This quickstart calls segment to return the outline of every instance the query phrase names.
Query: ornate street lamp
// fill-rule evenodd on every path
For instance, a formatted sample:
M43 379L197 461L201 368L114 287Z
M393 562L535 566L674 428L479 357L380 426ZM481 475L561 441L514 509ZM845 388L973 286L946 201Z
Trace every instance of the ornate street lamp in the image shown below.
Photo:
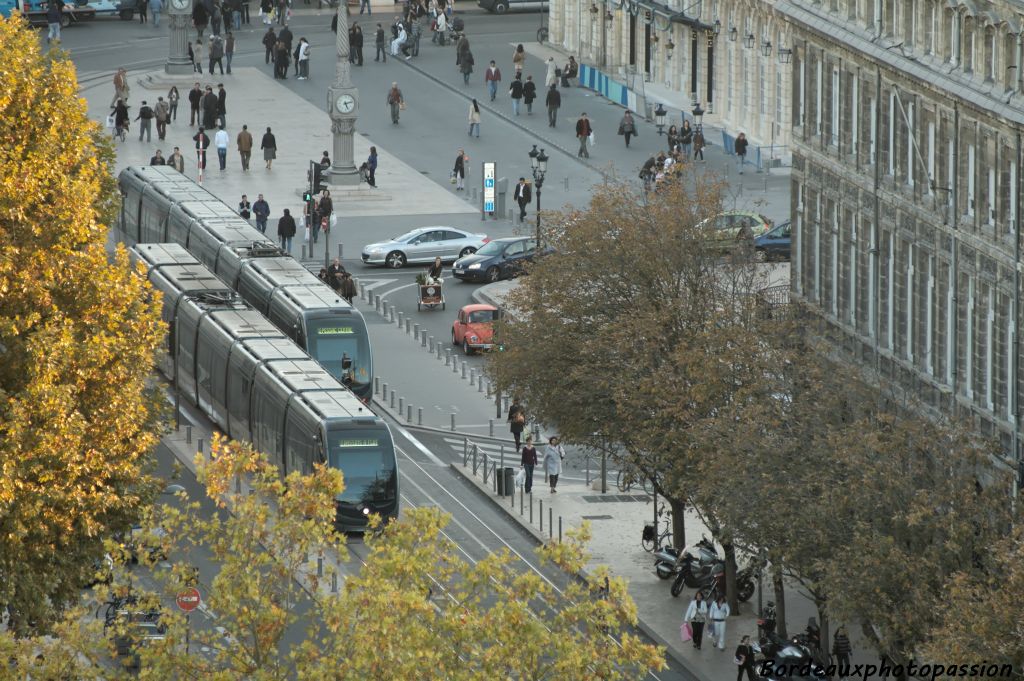
M738 37L738 30L735 26L730 29L728 34L730 42L735 42Z
M772 46L771 42L766 40L762 44L761 50L764 57L770 57L772 52Z
M667 113L662 103L659 102L654 112L656 127L657 127L659 136L664 134L665 120Z
M541 192L546 172L546 165L549 158L545 153L543 148L538 151L537 146L533 145L531 151L527 153L530 159L532 173L537 195L536 243L535 247L536 253L540 253L541 239Z
M792 54L792 49L784 48L780 48L778 52L779 61L783 64L788 64L791 62Z
M755 43L755 37L753 33L749 33L746 37L744 42L745 47L749 49L753 47Z
M611 11L607 9L605 16L605 20L610 24L613 20L613 15Z
M674 42L670 38L666 45L666 58L670 60L672 57L675 46Z
M698 102L692 111L692 113L695 122L698 127L702 124L702 117L705 113L700 104Z
M713 30L715 36L721 35L720 34L722 25L720 20L716 19Z

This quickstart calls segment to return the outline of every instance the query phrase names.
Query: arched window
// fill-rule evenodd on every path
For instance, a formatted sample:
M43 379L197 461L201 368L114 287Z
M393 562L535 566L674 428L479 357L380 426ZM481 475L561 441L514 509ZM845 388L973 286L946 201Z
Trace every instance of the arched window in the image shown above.
M996 43L997 39L997 35L994 26L988 26L985 28L984 41L984 75L987 82L994 81L996 76L998 52Z
M1003 35L1002 76L1006 91L1015 90L1021 77L1020 71L1021 65L1019 59L1019 36L1008 31Z
M953 65L958 64L960 59L960 38L961 16L958 11L951 10L947 10L945 14L943 42L946 48L945 61Z
M975 68L975 45L976 21L973 17L967 16L963 21L962 58L962 67L965 72L972 73Z

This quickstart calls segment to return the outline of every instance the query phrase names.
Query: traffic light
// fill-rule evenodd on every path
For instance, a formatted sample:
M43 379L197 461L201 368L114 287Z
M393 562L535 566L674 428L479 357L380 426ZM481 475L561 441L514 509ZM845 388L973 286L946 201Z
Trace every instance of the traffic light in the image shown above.
M326 179L324 176L324 168L319 163L311 161L311 192L315 194L320 193L328 188Z

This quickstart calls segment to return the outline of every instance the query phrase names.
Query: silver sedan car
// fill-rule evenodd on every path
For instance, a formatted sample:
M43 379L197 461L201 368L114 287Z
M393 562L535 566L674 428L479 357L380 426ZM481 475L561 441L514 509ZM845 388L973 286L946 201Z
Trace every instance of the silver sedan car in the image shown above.
M364 264L383 265L397 269L408 263L430 263L438 256L444 261L452 261L473 253L490 240L485 234L471 233L464 230L443 226L431 226L418 228L387 241L365 245L362 250L362 260Z

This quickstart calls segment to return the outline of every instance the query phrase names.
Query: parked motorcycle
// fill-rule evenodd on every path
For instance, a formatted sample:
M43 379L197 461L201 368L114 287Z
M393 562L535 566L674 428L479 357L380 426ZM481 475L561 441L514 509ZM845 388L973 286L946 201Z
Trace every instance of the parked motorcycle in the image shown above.
M788 641L772 632L760 638L753 647L755 656L759 656L756 666L759 674L764 678L781 681L819 681L825 677L828 661L820 650L815 650L793 640Z
M674 597L678 597L685 587L698 589L703 592L706 600L712 600L726 593L725 582L725 562L719 562L712 566L707 573L695 574L692 568L692 562L684 561L671 587L671 592ZM746 602L753 596L756 587L755 583L756 567L747 567L737 573L736 579L737 597L738 602Z
M688 547L681 553L672 546L665 545L655 552L655 572L660 579L669 579L678 574L685 561L695 562L697 566L691 566L691 570L699 572L721 561L714 546L707 537L703 537L694 547Z

